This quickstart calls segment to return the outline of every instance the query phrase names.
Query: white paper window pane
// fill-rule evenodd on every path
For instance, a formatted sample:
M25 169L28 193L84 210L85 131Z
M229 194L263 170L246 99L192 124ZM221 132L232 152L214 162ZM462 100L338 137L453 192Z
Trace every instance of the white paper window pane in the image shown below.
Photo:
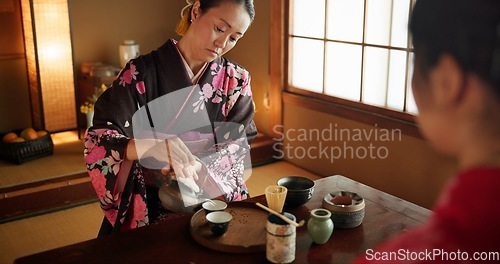
M392 24L391 43L392 46L407 48L408 28L409 10L410 0L394 0L393 3Z
M414 63L413 64L414 58L414 53L410 53L410 62L408 65L408 72L409 70L408 76L410 76L408 79L408 84L410 88L409 90L408 88L407 100L406 105L407 103L407 112L415 114L418 114L418 110L412 91L412 83L411 81L413 77Z
M292 18L293 22L291 30L293 35L304 36L309 37L324 38L325 22L325 0L294 0L292 4Z
M327 45L326 72L326 94L327 94L359 102L360 98L361 80L362 46L357 45L329 42Z
M328 6L328 25L327 38L335 40L349 41L354 42L362 43L363 33L364 2L365 0L330 0Z
M407 112L414 114L418 114L418 108L417 108L413 94L411 90L408 91L407 102Z
M291 42L293 50L291 61L292 69L291 84L296 87L311 91L322 93L323 91L323 71L324 49L324 42L322 41L298 38L292 38Z
M362 102L368 104L379 106L385 106L387 89L388 51L387 49L376 48L370 47L366 47L365 49L363 75L363 91Z
M371 44L385 45L389 45L390 31L391 27L390 23L391 17L391 6L392 0L367 0L367 8L365 28L366 28L365 37L365 42Z
M401 111L404 110L405 91L406 79L406 52L404 51L390 50L389 70L388 91L387 102L387 106L391 108L396 109Z

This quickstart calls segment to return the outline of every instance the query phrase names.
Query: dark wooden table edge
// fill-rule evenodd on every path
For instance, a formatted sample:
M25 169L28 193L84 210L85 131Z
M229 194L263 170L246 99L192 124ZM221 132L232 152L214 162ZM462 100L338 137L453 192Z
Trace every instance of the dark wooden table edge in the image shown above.
M389 210L402 215L408 217L417 222L425 222L428 217L431 213L431 211L410 202L405 201L400 198L394 196L373 188L340 175L331 176L322 178L315 181L318 184L323 184L327 182L335 188L353 192L358 192L365 199ZM95 239L85 241L33 254L20 257L13 261L16 263L33 263L29 261L32 260L38 255L58 251L62 249L67 251L68 248L73 248L77 245L76 249L81 249L82 245L86 244ZM264 199L263 195L254 197L250 200L241 201L240 203L255 203L256 201L265 202L265 198ZM98 240L107 240L108 237L102 237L100 238L95 238ZM191 218L191 215L186 215L181 218ZM119 236L124 236L126 232L117 234ZM140 230L129 230L132 232ZM198 243L194 239L193 242Z

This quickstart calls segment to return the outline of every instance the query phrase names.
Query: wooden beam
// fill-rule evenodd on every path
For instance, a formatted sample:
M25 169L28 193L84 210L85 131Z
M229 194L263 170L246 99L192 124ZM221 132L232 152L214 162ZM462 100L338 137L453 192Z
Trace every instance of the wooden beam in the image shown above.
M284 88L284 78L285 74L284 69L285 65L284 60L285 56L284 52L285 30L285 16L284 7L285 5L284 0L274 0L269 1L270 7L270 52L269 56L270 76L270 84L269 97L271 109L270 124L272 128L276 127L283 124L282 95ZM279 136L271 134L273 138ZM271 133L275 133L273 128Z

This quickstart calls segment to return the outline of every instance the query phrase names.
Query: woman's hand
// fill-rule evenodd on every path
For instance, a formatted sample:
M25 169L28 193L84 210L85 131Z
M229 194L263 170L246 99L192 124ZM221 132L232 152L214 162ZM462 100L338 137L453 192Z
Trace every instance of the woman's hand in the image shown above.
M196 158L190 151L184 143L184 142L177 137L173 137L175 138L168 139L164 142L166 143L167 157L169 164L172 164L174 170L176 174L180 177L185 177L185 175L193 175L193 177L196 181L199 177L191 172L191 167L196 164Z
M182 183L188 187L196 193L201 191L195 181L199 180L198 169L200 164L184 143L184 142L177 137L175 137L165 141L166 143L167 157L169 164L171 164L169 169L163 168L161 172L165 175L169 173L173 176L174 179Z
M180 182L187 186L195 192L201 191L196 183L199 179L198 172L202 171L203 166L195 157L184 143L184 142L177 137L176 137L165 140L143 139L135 139L130 141L127 151L127 158L131 160L139 160L139 163L144 167L151 169L160 169L163 175Z

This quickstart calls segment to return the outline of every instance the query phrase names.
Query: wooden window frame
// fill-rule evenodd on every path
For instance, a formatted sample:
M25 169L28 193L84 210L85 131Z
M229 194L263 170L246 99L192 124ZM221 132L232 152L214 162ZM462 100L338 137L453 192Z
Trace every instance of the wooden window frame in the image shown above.
M289 59L288 42L291 35L289 31L289 0L271 0L270 5L270 95L271 102L274 102L278 109L273 113L272 126L277 124L278 120L282 122L282 114L283 103L291 104L324 113L329 114L371 125L377 124L378 127L389 129L400 129L403 134L419 138L423 138L419 130L414 115L408 113L371 105L296 88L290 85L288 76L290 64Z

